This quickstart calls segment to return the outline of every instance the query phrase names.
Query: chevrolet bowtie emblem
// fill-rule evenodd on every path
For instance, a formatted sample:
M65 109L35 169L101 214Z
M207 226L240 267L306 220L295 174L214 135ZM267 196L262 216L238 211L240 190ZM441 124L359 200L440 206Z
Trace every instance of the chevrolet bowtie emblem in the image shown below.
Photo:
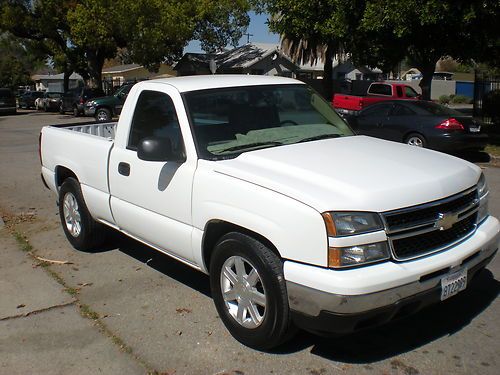
M438 218L438 219L435 223L434 227L439 229L440 231L450 229L458 220L458 214L456 213L439 213Z

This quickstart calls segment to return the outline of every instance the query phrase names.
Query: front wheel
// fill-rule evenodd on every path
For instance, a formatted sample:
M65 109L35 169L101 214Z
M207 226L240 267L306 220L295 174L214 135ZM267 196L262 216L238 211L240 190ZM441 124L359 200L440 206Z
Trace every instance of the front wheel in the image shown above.
M97 122L109 122L111 119L111 113L108 109L104 108L100 108L98 109L97 110L95 116Z
M88 210L81 191L79 182L73 178L68 178L63 183L59 192L59 213L64 232L68 240L75 249L82 251L89 251L102 244L105 238L105 227L93 219Z
M265 245L251 237L243 234L234 232L223 236L216 245L210 264L210 280L212 295L216 308L225 326L236 339L247 346L259 349L269 349L279 345L289 338L292 326L285 282L280 258Z

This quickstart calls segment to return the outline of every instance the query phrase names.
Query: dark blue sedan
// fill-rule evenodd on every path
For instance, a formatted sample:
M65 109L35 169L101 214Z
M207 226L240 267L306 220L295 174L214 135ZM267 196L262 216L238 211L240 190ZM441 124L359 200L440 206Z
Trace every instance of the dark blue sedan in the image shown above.
M407 101L396 100L392 101L386 101L372 105L360 111L357 116L348 118L348 122L357 134L367 135L388 140L400 142L419 147L423 147L446 152L453 152L469 150L481 150L486 146L488 138L486 134L481 133L481 124L472 118L442 105L427 101Z

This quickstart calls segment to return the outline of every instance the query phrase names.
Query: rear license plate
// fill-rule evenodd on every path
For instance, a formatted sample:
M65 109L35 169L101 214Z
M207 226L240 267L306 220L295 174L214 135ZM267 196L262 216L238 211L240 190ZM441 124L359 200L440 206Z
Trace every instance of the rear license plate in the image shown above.
M446 276L441 279L441 299L442 301L449 298L466 289L467 283L467 268L462 269Z
M472 133L476 133L480 132L480 127L470 127L469 130Z

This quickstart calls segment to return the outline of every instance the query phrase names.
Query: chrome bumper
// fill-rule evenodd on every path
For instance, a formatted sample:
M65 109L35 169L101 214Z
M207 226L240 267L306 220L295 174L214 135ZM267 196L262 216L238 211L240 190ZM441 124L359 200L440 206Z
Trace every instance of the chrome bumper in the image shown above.
M436 272L433 272L429 275L423 275L419 281L414 282L378 292L358 295L342 295L329 293L287 281L287 288L289 305L292 310L309 316L315 317L319 316L322 311L331 312L337 314L357 314L395 304L399 301L430 290L440 286L441 278L447 274L455 270L448 267ZM460 267L467 267L467 269L471 269L483 262L488 263L493 257L498 248L498 235L495 235L479 250L463 260Z

